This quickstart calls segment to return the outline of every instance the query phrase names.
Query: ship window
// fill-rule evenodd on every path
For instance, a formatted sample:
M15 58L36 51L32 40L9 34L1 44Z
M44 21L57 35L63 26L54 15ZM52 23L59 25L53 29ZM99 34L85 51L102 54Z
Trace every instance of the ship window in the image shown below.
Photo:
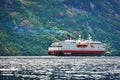
M50 46L53 47L63 47L61 46Z

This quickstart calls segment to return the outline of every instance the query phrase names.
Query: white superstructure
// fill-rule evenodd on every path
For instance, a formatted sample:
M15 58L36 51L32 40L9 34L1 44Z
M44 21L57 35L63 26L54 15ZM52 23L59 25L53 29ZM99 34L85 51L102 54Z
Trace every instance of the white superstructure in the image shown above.
M90 56L95 55L97 55L95 56L100 55L101 55L105 52L105 48L101 42L99 41L94 41L92 40L90 35L89 34L88 40L83 40L79 38L78 40L74 40L68 39L64 41L61 41L53 43L52 44L48 49L48 54L51 55L89 55L87 56L92 55Z

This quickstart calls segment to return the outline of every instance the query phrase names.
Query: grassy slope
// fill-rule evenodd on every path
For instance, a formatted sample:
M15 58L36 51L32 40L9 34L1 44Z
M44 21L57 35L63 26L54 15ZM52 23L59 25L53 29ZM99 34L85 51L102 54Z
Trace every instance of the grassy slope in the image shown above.
M119 31L120 22L119 24L120 19L115 16L115 12L118 17L120 17L118 9L120 9L119 3L114 2L116 1L111 1L109 5L107 1L99 2L98 0L98 3L92 2L91 3L95 5L95 8L93 9L90 8L90 2L85 0L84 2L75 1L73 0L62 2L58 1L44 0L34 0L36 1L30 0L22 0L22 2L19 0L14 0L16 1L12 1L12 5L7 5L10 6L6 8L4 7L1 8L0 23L1 21L0 28L0 55L44 55L47 53L47 49L50 44L55 41L62 40L65 38L66 33L69 33L74 36L75 39L78 34L82 34L82 38L87 38L87 35L90 34L93 36L93 39L96 39L106 43L107 45L107 49L110 53L111 54L120 53L119 50L120 42L119 44L120 38L120 29ZM113 13L108 13L110 12L105 9L109 8L113 10ZM99 6L103 4L103 3L107 5L105 6ZM5 5L7 4L9 3L5 3ZM62 33L58 32L62 31Z

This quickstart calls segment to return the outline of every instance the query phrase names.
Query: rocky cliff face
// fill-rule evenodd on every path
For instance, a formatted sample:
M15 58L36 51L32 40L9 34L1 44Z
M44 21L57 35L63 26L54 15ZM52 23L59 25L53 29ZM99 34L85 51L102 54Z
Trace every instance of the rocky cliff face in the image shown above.
M99 40L105 43L106 43L106 47L108 51L108 55L118 55L120 54L119 50L120 42L119 44L120 38L120 1L118 0L88 0L37 0L1 0L0 3L0 38L0 55L44 55L47 53L47 49L50 44L55 41L62 40L64 40L65 36L68 34L72 35L75 39L80 34L81 34L83 38L87 39L88 33L92 35L93 39Z

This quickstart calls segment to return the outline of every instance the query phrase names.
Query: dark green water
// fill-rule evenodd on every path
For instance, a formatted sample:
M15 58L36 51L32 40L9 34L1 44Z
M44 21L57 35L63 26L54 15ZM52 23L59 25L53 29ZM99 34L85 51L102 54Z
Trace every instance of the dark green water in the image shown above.
M1 56L0 59L0 80L120 80L120 58L118 57L82 57L78 56L76 57L72 56L68 57L50 56L14 56L9 57Z

